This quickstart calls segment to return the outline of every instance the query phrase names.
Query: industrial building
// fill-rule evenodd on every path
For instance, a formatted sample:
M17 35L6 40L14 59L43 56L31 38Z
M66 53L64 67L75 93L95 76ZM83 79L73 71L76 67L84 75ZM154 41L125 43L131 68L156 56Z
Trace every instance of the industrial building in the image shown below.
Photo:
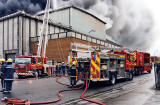
M70 7L61 8L56 10L50 11L49 29L49 33L48 38L49 39L47 49L47 54L48 60L54 60L60 62L64 61L66 62L68 58L70 49L71 43L77 43L85 45L102 46L106 46L112 48L118 48L122 47L122 46L114 42L107 40L106 37L105 27L106 23L95 16L87 12L82 9L72 6L68 6ZM37 46L39 38L41 28L43 20L43 13L39 14L35 16L28 14L22 11L0 18L0 57L10 58L8 57L14 58L15 55L19 54L19 55L23 54L26 55L31 54L36 55L37 51Z

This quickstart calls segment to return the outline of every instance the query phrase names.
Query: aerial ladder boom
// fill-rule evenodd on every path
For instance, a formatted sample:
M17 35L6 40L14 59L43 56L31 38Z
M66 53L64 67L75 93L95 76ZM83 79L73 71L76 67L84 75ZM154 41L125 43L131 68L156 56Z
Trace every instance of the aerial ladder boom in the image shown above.
M50 0L47 0L46 9L45 7L45 12L43 20L43 22L40 32L39 44L38 45L37 56L42 56L40 57L46 58L46 48L48 41L48 29L49 15L50 4Z

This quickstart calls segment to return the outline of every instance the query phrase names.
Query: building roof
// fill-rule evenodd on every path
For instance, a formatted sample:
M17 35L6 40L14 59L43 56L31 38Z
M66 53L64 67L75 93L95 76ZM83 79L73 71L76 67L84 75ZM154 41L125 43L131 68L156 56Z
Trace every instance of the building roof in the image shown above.
M107 23L96 16L84 10L84 9L73 6L66 6L68 7L64 7L53 10L50 11L50 13L59 11L72 8L76 9L89 15L93 17L101 22L105 24L107 24ZM38 14L36 15L38 16L43 15L45 13L40 13Z
M43 23L43 20L37 16L35 16L28 14L23 11L19 11L19 12L14 13L0 18L0 22L8 19L13 18L17 16L24 16L30 18L35 19L39 21L42 21ZM59 27L61 27L61 28L75 32L77 32L77 31L74 30L68 27L63 26L58 24L56 24L51 21L49 21L49 24ZM114 42L107 39L105 41L110 43L111 44L116 45L122 47L122 46ZM96 39L101 40L101 39L96 38ZM80 32L79 32L78 33L84 34ZM69 6L68 8L70 8ZM74 6L74 8L75 8L75 7ZM52 11L51 10L51 12L52 12ZM91 36L90 35L90 37L91 37Z
M29 18L39 20L37 21L42 21L43 23L43 20L37 16L32 15L28 14L23 11L18 11L18 12L5 16L0 18L0 22L8 19L13 18L17 16L24 16ZM49 19L49 24L51 24L58 27L64 28L70 30L72 30L68 27L66 27L59 24L54 23L50 20Z

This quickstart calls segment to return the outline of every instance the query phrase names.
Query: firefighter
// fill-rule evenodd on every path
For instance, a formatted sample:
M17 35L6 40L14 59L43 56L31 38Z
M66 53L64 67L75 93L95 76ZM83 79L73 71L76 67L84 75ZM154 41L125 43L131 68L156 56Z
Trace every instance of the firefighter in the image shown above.
M160 89L160 63L156 63L155 78L156 88L159 89Z
M4 74L2 73L2 69L6 66L5 61L5 59L3 57L1 60L0 58L0 63L1 67L0 72L1 86L2 88L1 92L5 91L4 90Z
M59 71L59 75L62 75L62 63L60 63L58 67Z
M157 64L155 61L154 66L154 70L156 70Z
M58 68L59 70L58 65L57 63L56 66L56 71L55 69L56 73L56 75L57 77L59 73L57 72L59 72Z
M70 73L69 66L68 62L66 66L67 73L69 76Z
M65 65L63 61L62 63L62 67L61 65L63 76L65 76Z
M74 61L70 69L70 83L72 87L76 85L76 77L77 79L76 71L77 67L76 69L76 61Z
M2 71L4 74L4 86L5 90L4 88L4 93L10 93L12 89L12 85L14 78L14 74L15 70L13 65L12 62L13 61L10 57L7 61L7 63L5 67L1 69L3 70Z

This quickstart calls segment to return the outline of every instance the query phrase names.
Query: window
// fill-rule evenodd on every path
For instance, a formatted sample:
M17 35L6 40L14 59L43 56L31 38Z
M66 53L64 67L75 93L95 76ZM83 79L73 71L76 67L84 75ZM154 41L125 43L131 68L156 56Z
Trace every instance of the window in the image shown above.
M16 57L15 59L15 63L18 64L30 64L31 62L31 58L27 57Z
M41 58L38 58L38 63L41 63Z
M32 64L35 64L36 62L36 58L33 57L32 60Z

